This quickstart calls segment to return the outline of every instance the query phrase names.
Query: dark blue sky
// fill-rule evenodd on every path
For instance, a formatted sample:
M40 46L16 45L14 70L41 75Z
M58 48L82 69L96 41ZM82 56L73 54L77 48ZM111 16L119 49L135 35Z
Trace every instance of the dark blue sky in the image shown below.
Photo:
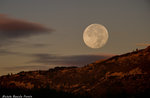
M16 0L0 0L0 16L1 20L6 19L6 21L10 22L9 19L15 20L14 23L21 19L20 24L25 22L25 27L32 25L32 29L22 27L18 37L18 32L10 32L3 34L4 28L0 27L1 34L6 36L5 37L1 36L0 49L0 68L1 74L6 74L4 73L11 72L8 68L14 68L13 72L21 70L26 66L29 71L31 66L39 69L44 67L38 67L44 65L50 67L57 65L61 65L61 63L65 65L74 64L80 64L80 62L86 61L87 57L92 56L90 63L98 59L104 58L110 55L115 54L120 54L128 52L133 50L137 48L144 48L135 45L138 43L150 43L150 8L150 4L149 0L77 0ZM82 36L85 28L92 23L98 23L104 25L108 30L109 35L109 39L107 43L103 48L97 49L92 49L88 47L84 44ZM30 33L28 31L34 31L34 33ZM82 60L79 62L78 57ZM37 31L42 33L35 33ZM2 24L2 20L0 23L0 25ZM44 33L48 31L50 33ZM68 61L68 57L71 58ZM25 29L30 29L26 31ZM19 69L14 69L19 67Z

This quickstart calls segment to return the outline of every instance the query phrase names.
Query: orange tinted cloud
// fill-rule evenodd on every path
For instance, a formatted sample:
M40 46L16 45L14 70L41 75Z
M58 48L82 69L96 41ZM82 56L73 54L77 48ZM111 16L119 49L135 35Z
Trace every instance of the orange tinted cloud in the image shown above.
M142 43L137 43L136 46L150 46L150 44Z

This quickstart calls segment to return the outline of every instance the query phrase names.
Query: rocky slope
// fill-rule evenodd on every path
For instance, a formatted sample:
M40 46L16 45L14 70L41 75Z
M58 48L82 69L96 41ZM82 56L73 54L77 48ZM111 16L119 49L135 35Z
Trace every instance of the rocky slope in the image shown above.
M125 54L115 56L106 60L98 61L94 63L79 68L75 67L57 67L53 69L50 69L46 71L37 71L21 72L17 74L1 76L0 79L0 88L1 90L6 89L21 89L25 90L40 89L46 88L55 90L58 92L62 91L63 92L71 93L71 94L84 96L89 97L141 97L148 96L150 93L150 47L145 48L147 49L138 50Z

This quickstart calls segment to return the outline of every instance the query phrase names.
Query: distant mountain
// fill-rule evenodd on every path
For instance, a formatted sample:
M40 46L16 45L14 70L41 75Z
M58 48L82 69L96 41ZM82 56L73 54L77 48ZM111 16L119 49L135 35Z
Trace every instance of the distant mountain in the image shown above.
M122 97L126 98L145 97L150 97L150 46L145 49L139 50L137 50L126 54L120 55L118 55L108 59L94 62L83 67L57 67L53 69L50 69L46 71L40 71L42 70L37 71L21 72L17 74L1 76L0 79L0 90L1 96L5 94L5 95L14 94L29 94L33 96L39 97L43 96L56 97L89 97L100 98L98 97L107 98L117 97L122 98Z

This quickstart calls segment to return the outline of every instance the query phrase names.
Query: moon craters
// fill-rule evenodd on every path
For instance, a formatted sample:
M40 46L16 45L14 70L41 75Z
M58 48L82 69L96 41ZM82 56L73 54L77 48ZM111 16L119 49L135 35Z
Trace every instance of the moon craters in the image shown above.
M86 45L91 48L99 48L103 47L106 43L108 39L108 32L106 28L102 25L98 24L92 24L88 26L84 31L83 35L83 39Z

